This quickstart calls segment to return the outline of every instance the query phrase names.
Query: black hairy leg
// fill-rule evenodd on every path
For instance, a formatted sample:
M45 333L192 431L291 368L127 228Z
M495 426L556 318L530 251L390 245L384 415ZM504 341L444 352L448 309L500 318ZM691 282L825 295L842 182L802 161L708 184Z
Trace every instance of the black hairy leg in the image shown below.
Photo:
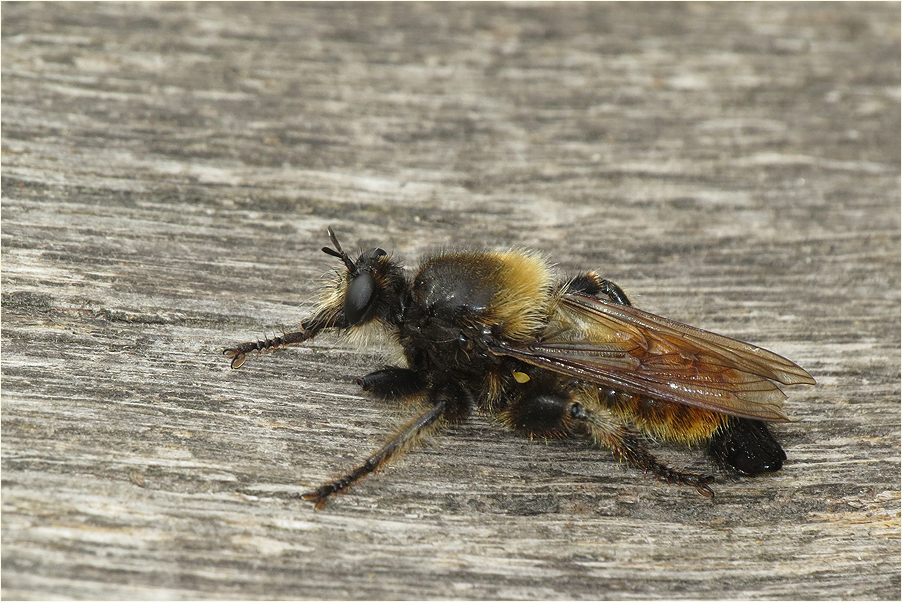
M424 393L428 385L428 380L424 373L406 368L390 367L367 374L356 380L357 384L365 391L377 397L391 400L409 398Z
M579 401L579 397L563 389L544 386L540 383L530 387L533 381L529 381L521 393L513 398L511 403L502 413L504 420L513 428L532 436L562 436L570 434L582 434L591 437L595 443L612 450L619 459L625 461L664 482L692 486L702 495L713 497L713 492L708 485L715 480L710 476L678 471L658 461L637 434L610 418L607 411L603 409L592 411Z
M744 418L731 417L712 438L708 447L708 453L718 464L744 475L752 475L767 472L774 472L780 470L786 455L780 444L776 441L763 421Z
M269 339L241 343L235 347L224 350L224 354L231 360L231 368L235 369L239 368L246 362L248 352L264 352L290 345L302 343L313 338L321 331L328 328L347 328L349 324L343 314L326 310L302 322L300 330Z
M330 495L344 491L365 476L380 469L393 458L398 456L414 444L430 434L443 424L460 420L468 413L472 406L472 398L467 391L458 385L450 382L433 388L427 393L432 407L409 422L361 465L313 491L301 495L303 499L314 502L316 508L321 509Z
M247 359L247 353L254 352L262 352L294 344L302 343L312 338L313 334L307 330L302 330L263 340L242 343L233 348L225 349L224 354L231 360L231 368L236 369L241 367Z
M610 449L621 459L669 484L688 485L693 487L702 495L713 498L714 494L708 485L715 480L712 476L680 471L659 462L647 448L641 437L628 428L607 417L605 410L591 411L579 403L573 403L569 410L574 426L580 427L583 432L592 438L595 443Z
M634 433L624 428L622 433L618 436L615 451L619 456L647 473L651 471L659 480L669 484L688 485L694 487L698 493L707 497L714 497L714 492L708 485L714 481L714 476L679 471L659 462L648 450L642 440Z
M589 272L575 277L567 285L566 292L581 294L592 296L604 295L613 302L622 305L631 306L631 303L623 290L618 285L611 281L601 278L594 272Z
M445 403L439 403L411 421L360 466L315 490L302 495L303 499L314 502L317 509L321 509L329 496L335 493L342 492L362 478L379 469L385 464L421 438L430 433L441 420L445 407Z

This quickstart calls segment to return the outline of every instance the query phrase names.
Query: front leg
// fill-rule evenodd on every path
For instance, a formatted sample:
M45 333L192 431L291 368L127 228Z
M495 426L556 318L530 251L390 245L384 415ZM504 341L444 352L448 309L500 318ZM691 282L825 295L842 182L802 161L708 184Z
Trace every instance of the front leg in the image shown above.
M333 328L348 328L348 323L342 311L327 307L320 311L314 316L303 321L301 325L301 330L268 339L242 343L232 348L225 349L223 353L231 360L231 368L236 369L241 367L247 359L247 354L251 352L262 352L304 342L311 339L323 330Z
M232 369L237 369L241 367L247 359L246 354L254 351L261 352L282 347L288 345L301 343L308 340L314 336L310 331L302 330L267 339L242 343L233 348L223 350L226 357L232 360L230 365Z

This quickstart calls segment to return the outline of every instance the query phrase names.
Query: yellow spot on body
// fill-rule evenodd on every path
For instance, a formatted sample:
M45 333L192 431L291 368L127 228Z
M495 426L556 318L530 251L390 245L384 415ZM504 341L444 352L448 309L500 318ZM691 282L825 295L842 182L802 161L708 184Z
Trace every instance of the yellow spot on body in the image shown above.
M516 381L521 384L525 384L531 380L529 376L523 372L513 371L513 376Z

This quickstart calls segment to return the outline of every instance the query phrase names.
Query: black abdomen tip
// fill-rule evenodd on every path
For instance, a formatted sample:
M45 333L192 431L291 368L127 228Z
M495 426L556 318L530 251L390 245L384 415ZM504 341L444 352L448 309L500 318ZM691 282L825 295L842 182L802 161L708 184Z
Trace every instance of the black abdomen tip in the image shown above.
M780 470L786 457L784 450L774 438L763 421L732 417L712 439L709 445L709 454L720 464L741 474L753 475L765 472L774 472Z

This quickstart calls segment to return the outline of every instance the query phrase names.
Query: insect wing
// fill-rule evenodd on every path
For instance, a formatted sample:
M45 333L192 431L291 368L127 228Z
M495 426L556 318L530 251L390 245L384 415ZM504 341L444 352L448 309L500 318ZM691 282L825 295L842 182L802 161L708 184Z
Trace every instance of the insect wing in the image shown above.
M492 348L493 353L516 358L533 365L627 392L743 417L773 421L788 421L782 410L784 394L773 381L785 384L815 384L810 375L790 360L758 347L727 337L699 329L631 307L577 294L564 294L547 338L531 343L502 342Z

